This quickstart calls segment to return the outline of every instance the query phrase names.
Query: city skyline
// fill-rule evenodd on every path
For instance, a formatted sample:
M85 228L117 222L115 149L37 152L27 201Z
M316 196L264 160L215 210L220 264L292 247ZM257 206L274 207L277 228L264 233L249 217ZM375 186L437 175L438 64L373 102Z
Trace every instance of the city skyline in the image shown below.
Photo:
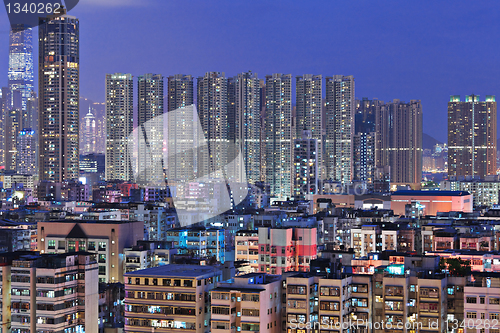
M497 94L497 85L494 79L500 72L500 66L495 62L496 46L489 42L499 35L498 20L492 19L491 2L484 2L471 8L464 2L444 2L430 5L425 10L416 4L402 4L393 6L364 2L357 4L324 4L325 10L317 11L319 3L303 4L291 1L289 6L283 7L276 4L258 3L254 5L227 2L211 5L199 2L186 3L147 1L136 4L129 2L121 7L113 6L113 2L82 1L69 13L78 17L86 27L86 35L82 42L82 58L81 96L100 102L105 102L103 77L105 73L126 72L135 76L150 72L161 73L166 76L182 73L196 77L208 71L224 71L229 77L251 69L262 76L276 72L290 73L294 76L310 73L327 75L336 74L353 75L357 81L357 98L367 97L388 101L397 98L403 100L420 99L424 110L429 112L424 117L424 132L445 143L447 136L441 125L446 123L448 97L455 94ZM8 21L3 10L0 22L0 74L6 84L8 60ZM180 45L174 48L159 46L159 56L144 61L139 50L154 40L165 41L164 45ZM148 13L148 35L135 23ZM302 22L296 25L280 25L284 19L272 20L279 13L288 20ZM483 24L465 23L464 17L471 15L471 10ZM346 23L346 36L341 36L333 21ZM114 32L106 34L99 33L110 20L115 26ZM332 38L347 46L342 51L328 43ZM212 24L207 26L203 17L211 12L216 16ZM184 31L177 24L187 19L194 24ZM125 50L122 46L130 43L138 46ZM271 28L269 38L264 37L266 26ZM233 26L232 31L222 30L226 24ZM110 19L105 13L110 11L116 13ZM477 51L476 45L485 45L481 52ZM430 114L436 115L437 121L431 121ZM159 32L172 31L166 37ZM238 24L242 20L247 20L247 25ZM376 47L376 52L363 52ZM435 81L433 85L427 84L430 78ZM308 45L319 46L316 50ZM307 44L310 37L313 43Z
M234 1L86 0L71 10L80 0L63 0L71 13L52 11L44 18L39 11L53 7L14 3L14 14L17 7L41 26L8 35L8 71L0 85L0 329L4 333L147 333L151 332L372 333L499 333L500 307L500 162L497 158L496 76L500 73L492 42L498 33L487 29L500 25L487 4L449 3L358 2ZM0 77L3 72L2 20L0 21Z

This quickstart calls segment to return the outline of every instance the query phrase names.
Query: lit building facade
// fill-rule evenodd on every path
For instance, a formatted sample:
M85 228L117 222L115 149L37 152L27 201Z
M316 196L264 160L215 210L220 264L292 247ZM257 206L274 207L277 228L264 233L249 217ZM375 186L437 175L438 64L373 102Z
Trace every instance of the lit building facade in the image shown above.
M22 174L34 175L37 173L36 152L36 140L35 131L30 128L25 128L18 132L17 141L17 150L16 165L17 173Z
M193 118L197 111L194 109L194 86L193 77L189 75L178 74L173 76L168 76L168 111L167 115L168 127L168 160L167 177L169 181L193 181L196 177L196 160L197 139L196 126L192 126L199 120Z
M291 102L292 78L291 74L274 74L266 76L265 94L266 102L266 112L265 129L266 145L265 158L266 174L265 179L270 187L270 195L285 199L290 197L292 193L292 179L291 175L292 169L292 107Z
M447 191L465 191L471 193L473 198L473 203L475 207L484 206L492 207L499 204L500 182L496 176L496 179L492 180L484 179L480 179L444 180L440 182L440 189Z
M355 84L353 76L335 75L331 77L326 77L326 124L325 159L327 179L341 182L343 184L347 184L351 182L353 178L353 167L352 162L353 158L353 149L352 145L354 132L355 104Z
M186 331L199 333L212 332L210 325L210 300L209 293L222 278L222 273L215 268L206 266L186 265L176 265L172 264L131 272L125 274L125 332L143 332L148 333L155 330L166 332L181 332Z
M38 255L34 252L30 254L23 252L13 252L0 256L0 266L2 266L2 291L8 290L12 292L2 292L2 332L8 332L25 333L41 331L48 332L98 332L98 289L97 266L95 255L84 252L77 254Z
M236 261L244 261L248 262L248 265L243 266L240 271L247 273L259 272L259 241L258 232L253 230L241 230L235 233L235 243Z
M46 18L39 26L39 121L40 125L39 136L39 180L44 181L61 182L65 180L77 179L79 175L79 19L68 15Z
M408 104L397 99L390 103L386 103L377 108L376 120L377 146L377 167L390 166L390 178L391 184L395 184L410 185L412 189L420 189L422 177L422 132L423 128L422 122L423 116L421 102L418 100L411 100Z
M395 215L405 215L405 209L406 205L410 205L414 202L423 205L423 215L437 215L438 212L472 212L473 204L472 196L469 192L461 191L396 191L391 196L391 208L394 212Z
M29 111L28 104L28 100L32 95L34 88L33 47L33 42L32 29L22 25L16 25L10 30L9 49L8 87L13 94L10 103L10 108L19 108L24 111L23 116ZM30 124L24 124L22 126L29 128ZM29 116L33 116L30 112Z
M461 101L459 96L451 96L448 106L448 174L451 176L476 176L483 179L486 175L495 175L497 170L496 166L497 142L497 108L495 96L486 96L485 101L480 101L478 95L470 95L465 97L465 101Z
M293 174L294 184L293 193L294 197L304 199L306 195L311 195L318 194L319 169L318 164L319 147L318 140L313 138L311 130L303 130L301 139L294 140L293 153Z
M142 240L144 233L144 223L139 221L122 221L96 220L85 222L77 222L69 220L57 221L39 222L37 226L38 238L38 249L43 253L66 253L78 251L87 251L96 254L98 265L98 281L108 283L123 282L123 274L124 268L123 253L125 248L129 248L136 244L138 240Z
M323 170L323 129L322 100L322 75L317 75L306 74L301 76L296 76L296 117L294 139L302 139L303 130L308 130L311 134L311 138L316 140L318 144L317 157L319 174L321 177L321 170Z
M165 186L165 181L163 157L164 123L163 124L164 103L164 83L163 76L159 74L146 74L138 77L138 125L139 131L143 131L146 136L143 140L139 140L138 149L138 182L145 185L154 185ZM144 130L144 126L147 126L147 130Z
M133 78L131 74L116 73L114 74L106 74L106 172L105 180L119 180L130 181L134 180L134 176L131 162L132 156L131 145L129 144L130 136L133 130Z
M228 134L229 129L228 124L228 81L224 73L216 72L208 72L202 77L198 77L197 82L197 92L198 114L204 136L202 140L206 140L208 146L198 148L198 152L197 163L198 163L197 174L197 178L224 178L223 170L226 166L228 162Z
M21 109L9 109L4 115L4 120L6 127L4 132L5 136L5 170L16 171L17 169L17 140L19 133L21 129Z
M95 117L90 107L88 113L84 116L83 131L83 154L88 154L96 152L96 121Z
M289 271L309 271L311 260L316 259L317 255L317 228L312 228L308 229L304 228L282 228L284 229L260 227L258 228L259 244L259 272L274 274L282 274Z
M228 282L218 283L216 288L210 291L211 301L211 332L216 333L227 332L233 330L240 332L255 331L265 333L281 332L282 294L282 283L281 276L269 275L262 273L252 273L236 277Z
M192 228L181 228L168 230L166 234L166 242L172 242L180 255L188 255L200 258L213 258L223 264L225 260L225 237L224 230L218 229L207 229L194 227Z
M228 138L230 143L236 145L229 149L228 162L235 169L230 172L236 176L237 180L243 180L242 176L246 176L246 181L253 184L259 181L261 177L260 170L261 142L260 138L261 130L261 108L260 81L256 73L246 72L229 79L228 84L228 121L229 129ZM236 159L237 154L241 152L243 159Z
M376 152L377 132L371 132L367 133L361 132L354 135L353 140L353 155L354 175L354 179L370 184L374 183L376 170Z

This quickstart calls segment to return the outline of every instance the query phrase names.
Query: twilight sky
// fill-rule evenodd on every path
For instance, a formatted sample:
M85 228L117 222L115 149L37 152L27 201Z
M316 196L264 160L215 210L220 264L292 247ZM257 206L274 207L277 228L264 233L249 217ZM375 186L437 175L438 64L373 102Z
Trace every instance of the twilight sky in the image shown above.
M448 95L476 93L482 97L492 94L500 98L499 82L500 72L500 3L496 1L373 1L287 0L82 0L69 14L80 18L80 32L81 96L102 102L105 96L105 73L124 72L131 73L135 76L150 72L168 75L180 73L198 76L207 71L219 71L231 76L250 69L261 77L276 72L293 74L354 75L356 82L356 96L381 99L387 101L397 98L403 100L418 99L422 101L424 116L424 132L446 143ZM9 25L5 9L0 8L0 85L4 87L7 83Z

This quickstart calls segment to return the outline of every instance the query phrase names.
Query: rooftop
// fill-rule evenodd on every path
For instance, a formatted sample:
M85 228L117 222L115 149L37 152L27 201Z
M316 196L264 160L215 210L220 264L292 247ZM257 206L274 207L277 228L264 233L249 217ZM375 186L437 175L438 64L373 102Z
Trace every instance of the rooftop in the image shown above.
M218 272L218 269L211 266L185 265L183 264L172 264L168 265L165 265L126 273L125 276L143 276L160 277L177 277L192 278L204 276L206 275L213 276Z
M470 193L466 191L424 191L404 190L400 190L402 191L397 191L392 194L392 196L465 196L470 195Z

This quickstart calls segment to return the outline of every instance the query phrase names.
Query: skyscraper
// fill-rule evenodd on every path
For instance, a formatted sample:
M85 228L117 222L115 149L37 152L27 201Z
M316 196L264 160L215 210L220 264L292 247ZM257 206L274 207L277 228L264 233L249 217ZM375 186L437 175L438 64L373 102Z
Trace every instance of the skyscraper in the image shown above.
M148 129L145 140L139 140L138 154L139 172L138 181L143 184L164 186L165 180L163 158L163 152L164 126L163 122L164 104L164 81L162 75L149 73L138 77L138 121L139 131L143 131L147 123Z
M420 100L411 100L408 104L396 99L391 103L387 103L377 108L376 119L376 132L378 133L377 144L377 167L381 167L390 166L390 179L392 184L397 185L409 185L413 188L419 189L422 178L422 109Z
M366 97L361 100L356 100L355 127L355 133L369 133L375 131L376 123L376 111L377 107L384 103L377 99L369 100Z
M10 108L19 108L24 111L27 111L27 102L34 88L33 61L33 52L32 29L21 25L15 25L10 33L9 56L8 83L9 90L13 92L19 92L19 95L13 94L13 96L19 96L10 100ZM14 99L20 98L19 102Z
M176 180L189 181L195 179L197 149L196 130L197 119L193 119L194 113L192 109L194 102L194 86L193 77L189 75L178 74L173 76L168 76L168 111L167 115L168 123L168 140L167 138L168 159L167 178L170 180Z
M310 130L303 130L301 138L294 140L294 148L293 152L294 156L293 165L293 172L294 184L293 193L296 198L304 199L307 194L318 194L318 162L317 158L318 146L318 140L314 139Z
M168 111L172 111L182 107L184 107L194 104L194 89L193 78L191 75L177 74L178 75L168 76Z
M230 80L229 87L229 109L228 113L229 125L229 140L236 145L235 149L230 149L228 159L229 163L235 159L238 152L242 153L244 166L238 163L233 163L233 166L239 170L233 170L232 174L237 175L243 175L243 169L246 173L246 178L249 183L254 184L260 180L260 133L261 129L260 108L260 82L256 73L247 72L239 74Z
M375 180L376 168L376 148L377 134L374 130L373 132L360 132L355 134L353 138L353 157L354 175L354 179L371 185Z
M35 131L29 128L25 128L18 132L17 143L17 150L16 169L17 173L22 174L27 174L34 175L36 172L36 140Z
M106 176L106 180L116 180L133 181L133 172L131 164L132 152L130 151L132 147L129 143L129 136L133 130L133 76L130 74L117 73L113 74L106 74L106 166L105 170Z
M204 136L208 143L208 149L198 149L198 178L206 177L217 178L223 178L223 168L227 165L228 155L228 95L227 91L228 83L224 73L214 72L207 72L203 77L199 77L197 81L197 92L198 114L204 132Z
M376 131L376 110L384 103L376 99L370 100L364 98L361 100L356 100L355 129L355 133L353 139L353 158L354 180L362 181L367 184L373 184L376 173L377 160L376 153L377 155L376 144L378 135Z
M459 96L451 96L448 106L448 174L456 176L472 176L483 178L487 175L492 175L496 174L497 122L497 108L495 96L486 96L485 101L480 101L478 95L470 95L465 97L465 101L461 101Z
M266 76L266 120L265 124L266 142L266 181L270 186L270 195L282 198L287 198L291 196L292 192L292 179L291 175L292 169L292 121L291 88L292 78L291 74L274 74Z
M301 139L303 135L303 131L306 130L310 131L312 138L316 140L318 147L316 159L320 170L323 166L323 136L322 125L323 121L322 112L322 76L318 75L304 74L306 75L296 77L296 110L295 139Z
M333 77L326 77L326 130L325 155L326 173L327 179L340 182L343 184L349 184L353 178L353 146L352 146L354 131L355 101L355 84L353 76L334 75Z
M0 107L0 166L5 167L5 152L6 130L6 116L7 110L10 110L9 100L10 96L10 90L6 87L2 87L0 91L1 92Z
M96 152L96 120L94 115L90 107L88 113L84 116L83 133L83 150L82 154L84 155Z
M13 108L7 111L4 118L6 127L5 128L5 170L13 171L17 171L17 140L18 134L21 129L21 110Z
M39 138L39 180L44 181L62 182L66 180L77 179L79 175L79 21L76 17L66 15L42 19L39 29L39 121L40 125Z

